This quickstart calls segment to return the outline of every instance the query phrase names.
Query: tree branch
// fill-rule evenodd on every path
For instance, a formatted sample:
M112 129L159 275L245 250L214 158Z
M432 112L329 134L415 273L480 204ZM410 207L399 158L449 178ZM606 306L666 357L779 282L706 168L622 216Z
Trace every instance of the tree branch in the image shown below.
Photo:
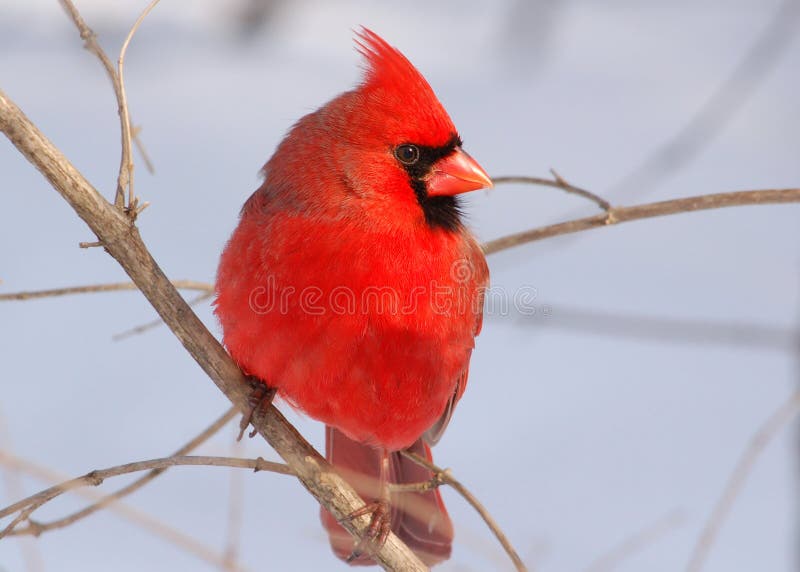
M77 294L133 290L139 290L138 286L132 282L120 282L116 283L111 283L69 287L42 290L17 292L4 294L0 294L0 301L30 300L30 299L54 297ZM207 283L190 280L174 280L170 282L177 289L181 289L205 291L209 292L213 291L213 286Z
M603 198L587 190L574 186L570 184L554 170L550 169L554 179L548 179L539 177L521 176L503 176L491 178L494 184L515 183L529 184L557 188L582 197L596 204L598 207L607 212L612 209L611 204Z
M167 542L216 567L223 565L225 561L223 555L209 548L207 543L194 538L168 525L147 513L129 505L121 500L108 506L107 510L152 534L161 540ZM30 461L0 450L0 465L13 468L19 472L50 483L57 483L67 479L62 475L57 474L51 470ZM74 494L97 502L105 496L92 488L73 489ZM34 533L26 528L15 528L15 535L25 534L32 537ZM244 572L244 567L240 564L237 570Z
M127 173L128 198L127 203L127 213L133 221L143 209L147 207L149 203L144 203L140 209L134 190L134 167L131 150L132 131L124 79L124 63L127 50L133 37L144 20L160 0L152 0L142 12L131 28L121 48L117 63L117 81L115 85L115 92L118 88L118 96L120 107L122 146L122 161L125 167L120 169L120 177L122 181L123 172Z
M800 187L787 189L755 190L710 194L625 207L614 207L606 214L577 219L517 233L484 243L484 251L487 255L542 239L625 222L668 215L735 206L792 203L800 203Z
M148 168L152 172L152 166L138 137L138 130L130 130L130 122L123 84L112 62L101 47L93 30L88 26L71 0L60 0L62 6L77 28L86 49L97 57L103 66L112 84L117 102L121 128L121 147L122 151L114 203L121 211L125 206L125 190L129 185L132 166L132 161L130 144L132 135L142 155Z
M511 560L518 572L527 572L528 569L498 524L479 500L447 470L443 470L423 457L409 451L401 451L401 454L434 473L434 480L452 487L477 511L486 524L496 537ZM419 485L415 484L411 486L419 486L423 489L427 488L425 482ZM431 482L431 487L435 484Z
M77 521L87 517L115 502L116 502L138 490L164 472L165 468L155 468L145 475L115 492L104 497L92 504L84 508L59 519L45 523L38 523L30 529L17 529L14 533L20 535L28 533L38 535L44 532L65 527L70 525ZM181 456L186 455L219 431L224 425L237 415L238 411L232 406L230 409L199 434L175 452L172 456Z
M168 468L178 466L211 466L245 468L250 468L257 472L264 471L292 475L291 469L287 465L267 461L261 458L251 459L246 459L212 456L173 456L169 457L129 463L101 470L94 470L84 475L46 489L19 501L0 510L0 519L20 511L26 514L26 520L33 511L61 495L76 488L87 486L99 486L106 479L113 477L141 471L157 471L162 472ZM0 539L12 532L14 521L0 533ZM33 531L34 535L41 531Z
M112 341L120 341L132 336L142 334L154 328L161 326L163 323L162 319L157 318L148 322L140 324L113 335L112 336ZM200 303L213 297L213 290L198 295L191 299L187 302L190 307L194 307Z
M241 412L247 409L248 385L243 374L218 342L189 307L151 256L131 219L107 202L4 93L0 90L0 129L27 159L35 166L87 224L102 243L108 253L117 260L190 354L218 387ZM286 462L311 494L339 520L363 506L363 502L353 490L274 407L270 407L267 414L254 416L254 426ZM386 569L402 571L426 570L425 565L393 534L375 554L376 560ZM356 536L361 536L369 525L369 517L365 516L343 521L344 528Z

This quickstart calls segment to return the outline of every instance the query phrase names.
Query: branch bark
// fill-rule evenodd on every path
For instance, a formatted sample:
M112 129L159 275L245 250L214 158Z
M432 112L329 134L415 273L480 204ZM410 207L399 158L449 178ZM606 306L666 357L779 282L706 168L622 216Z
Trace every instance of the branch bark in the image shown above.
M242 373L223 348L186 303L154 260L141 238L137 227L125 214L106 201L64 156L4 93L0 90L0 129L26 158L35 166L92 230L107 252L116 259L186 349L217 386L241 412L247 409L248 386ZM266 414L254 416L253 423L258 432L275 449L314 497L337 518L341 519L362 506L363 502L355 492L275 408L271 406ZM408 571L428 570L426 566L393 534L375 554L376 561L387 570ZM370 522L367 515L342 522L351 534L361 536Z

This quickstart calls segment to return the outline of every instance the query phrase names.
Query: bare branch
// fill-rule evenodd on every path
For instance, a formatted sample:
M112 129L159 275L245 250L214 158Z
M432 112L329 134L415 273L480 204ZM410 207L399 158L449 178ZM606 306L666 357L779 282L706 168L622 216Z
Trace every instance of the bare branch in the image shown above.
M147 322L113 335L112 338L113 341L120 341L132 336L141 334L160 326L163 325L163 321L159 318ZM213 292L207 292L202 294L201 294L188 301L188 306L193 307L202 302L209 299L213 296Z
M196 539L168 525L148 514L121 501L117 501L107 507L108 511L121 517L149 532L159 539L165 541L214 566L220 566L224 561L223 556L208 548L206 543ZM54 483L65 480L64 476L30 461L7 453L0 449L0 464L6 466L43 481ZM73 489L72 494L92 500L100 500L105 496L92 488ZM21 535L31 536L35 534L35 530L26 528L16 528L12 535ZM237 570L243 571L241 564ZM30 523L36 525L40 523Z
M780 406L752 436L731 474L723 492L716 504L693 548L689 562L686 568L687 572L698 572L704 565L709 552L723 524L734 504L747 478L750 474L760 455L778 433L793 419L800 413L800 391L794 393L784 402Z
M61 4L77 28L84 43L84 48L91 52L99 59L114 87L114 91L118 98L118 105L122 108L122 103L119 99L118 84L118 79L113 64L97 41L97 37L93 30L87 25L71 0L59 0Z
M125 207L125 190L128 186L130 171L132 167L130 144L130 120L123 86L113 64L99 44L96 34L86 23L71 0L59 0L65 10L79 31L81 38L84 42L84 47L99 59L112 83L113 88L117 101L121 124L122 148L121 159L114 202L115 206L121 210ZM138 138L138 132L134 132L133 136L149 170L154 170L141 142ZM92 243L85 243L87 248ZM126 137L126 125L128 125L127 132Z
M115 492L80 510L59 519L45 523L37 523L35 528L29 533L38 535L44 532L65 527L98 511L138 490L164 472L167 468L157 468ZM185 455L195 449L215 434L227 423L237 415L238 411L232 407L199 434L175 452L172 456L180 456ZM26 529L16 530L17 535L27 533Z
M157 4L160 0L152 0L132 26L122 46L119 56L117 70L121 116L122 138L122 160L125 166L124 170L127 172L127 186L128 190L127 211L132 220L135 220L140 212L134 190L134 168L131 150L132 131L130 118L128 109L124 78L124 61L126 53L132 39L142 22ZM142 209L147 206L143 205Z
M151 256L131 219L108 203L5 94L0 90L0 129L26 158L40 171L86 223L103 243L105 250L117 260L191 355L240 411L246 411L249 386L240 370L198 317L192 311ZM289 465L303 484L335 518L342 519L363 506L363 501L354 491L274 407L270 407L267 413L254 416L253 422L258 431ZM374 556L385 569L401 571L428 570L413 552L392 534ZM354 536L361 537L371 521L366 516L345 520L342 525Z
M800 202L800 188L757 190L710 194L626 207L613 207L607 215L599 215L568 221L517 233L484 243L484 252L488 255L530 242L624 222L682 213L736 206L793 203Z
M23 520L27 520L31 513L48 502L73 489L86 486L98 486L103 483L105 479L135 472L157 470L162 472L168 468L176 466L209 466L247 468L252 469L257 472L262 471L292 475L291 469L286 465L265 460L261 458L251 459L245 459L211 456L172 456L164 458L129 463L101 470L95 470L84 475L49 488L19 501L0 510L0 518L4 518L18 511L25 515ZM17 518L0 533L0 539L10 533L18 521Z
M611 210L611 204L601 197L587 190L571 185L554 170L550 169L554 179L549 179L537 177L521 176L509 176L493 177L491 181L495 184L514 183L530 184L543 186L547 186L560 189L587 199L596 204L598 207L607 212Z
M139 136L142 129L139 125L132 128L132 133L133 141L141 157L145 164L147 171L151 174L155 174L155 168ZM143 210L148 203L145 203L139 210Z
M449 470L444 470L422 457L409 451L401 451L401 454L431 471L434 475L434 479L451 486L476 510L500 543L518 572L527 572L528 569L498 524L478 499L455 478Z
M77 294L105 292L133 290L139 289L134 282L121 282L113 283L79 286L33 291L26 291L3 294L0 294L0 301L11 301L35 299ZM176 289L182 289L204 291L212 291L214 287L206 283L190 280L174 280L170 282Z

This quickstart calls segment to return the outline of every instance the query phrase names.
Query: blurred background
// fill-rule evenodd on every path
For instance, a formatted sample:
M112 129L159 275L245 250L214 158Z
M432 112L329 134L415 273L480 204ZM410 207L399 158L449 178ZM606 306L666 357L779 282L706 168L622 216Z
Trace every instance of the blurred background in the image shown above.
M150 176L136 154L136 191L151 204L138 221L144 238L168 276L212 282L219 254L243 202L259 184L258 171L292 122L360 80L352 30L366 24L402 50L426 76L458 126L468 151L493 175L548 176L548 168L620 205L724 191L798 186L800 179L800 2L767 0L678 0L671 2L532 0L422 2L202 0L162 4L146 19L128 53L126 75L131 114L157 171ZM733 208L641 221L526 245L489 257L494 287L505 292L535 292L533 312L490 311L473 357L469 388L435 456L483 501L531 567L540 570L674 571L685 568L702 528L753 433L798 389L800 359L798 289L800 282L800 208L796 205ZM164 327L115 342L111 337L155 317L139 293L123 292L0 304L0 394L1 506L91 469L169 455L226 410L229 404ZM124 502L192 539L233 570L346 570L329 551L314 501L296 481L279 475L214 468L175 468ZM119 160L118 118L110 83L55 0L0 0L0 86L107 197L113 196ZM124 273L102 250L77 248L95 237L4 137L0 141L0 293L126 280ZM785 427L764 447L709 555L704 570L798 570L798 442L796 425ZM38 538L0 540L1 571L223 570L139 523L106 511ZM468 198L469 223L481 240L596 212L594 205L557 190L530 186L503 186ZM443 492L456 526L455 550L443 571L511 570L509 562L475 512L451 490ZM76 4L113 59L145 1L78 0ZM198 452L276 458L260 439L232 450L236 428L228 426ZM58 518L86 502L66 495L35 513L38 520ZM10 468L10 453L55 473L53 482ZM282 407L306 437L321 448L322 426ZM196 308L213 332L220 333L207 302ZM131 479L115 478L101 490L113 491Z

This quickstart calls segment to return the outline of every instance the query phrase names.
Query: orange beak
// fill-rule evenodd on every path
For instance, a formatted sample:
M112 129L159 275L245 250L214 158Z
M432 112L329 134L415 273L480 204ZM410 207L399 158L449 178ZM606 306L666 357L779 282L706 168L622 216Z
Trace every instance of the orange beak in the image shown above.
M458 146L454 153L436 162L433 166L432 172L426 182L427 191L429 196L450 196L470 191L493 186L491 179L481 166Z

